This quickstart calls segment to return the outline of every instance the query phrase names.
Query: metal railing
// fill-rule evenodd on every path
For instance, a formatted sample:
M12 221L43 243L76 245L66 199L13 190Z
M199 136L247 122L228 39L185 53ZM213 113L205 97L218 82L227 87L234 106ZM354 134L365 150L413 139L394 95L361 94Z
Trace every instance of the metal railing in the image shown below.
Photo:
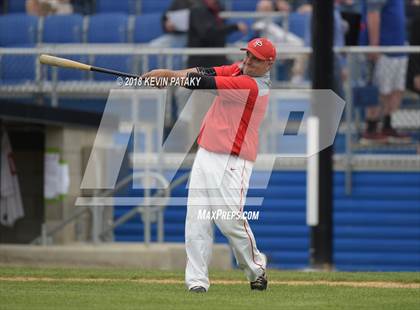
M105 229L102 229L103 207L99 206L85 207L80 205L73 214L48 230L45 224L42 225L42 234L31 242L33 244L47 245L52 243L52 239L57 233L61 231L69 224L76 220L85 213L90 212L92 216L92 226L91 241L95 244L104 240L113 233L114 229L120 226L138 214L142 214L144 239L145 244L151 243L151 228L152 218L155 214L157 225L157 242L161 244L164 240L164 214L165 206L160 205L154 206L153 202L155 198L169 198L171 190L183 183L188 179L189 173L182 175L170 184L166 180L163 175L153 172L138 172L127 176L116 185L114 189L95 193L102 197L112 197L123 188L133 182L151 178L159 182L163 188L151 195L146 191L144 193L144 203L133 208L119 218Z
M43 53L62 56L77 55L86 55L91 58L97 55L123 55L132 56L138 59L140 64L133 72L145 72L150 69L148 56L157 55L159 67L172 68L174 56L205 55L229 55L234 60L240 60L243 53L238 47L216 48L155 48L143 45L134 44L62 44L60 45L42 45L32 48L0 48L0 63L2 55L39 55ZM44 68L37 60L34 64L35 68L35 81L11 85L0 84L0 96L7 97L28 96L51 97L53 106L57 106L59 96L66 97L73 96L88 97L94 96L105 97L110 89L117 86L115 82L101 82L92 80L70 81L58 81L57 68L52 67L52 80L48 82ZM420 46L392 46L388 47L350 47L334 48L335 52L351 57L352 55L378 52L389 53L420 53ZM278 59L295 59L312 53L312 48L306 47L278 46ZM296 88L305 87L310 88L309 84L296 85L286 81L276 82L276 70L272 69L273 87L286 88ZM350 71L353 66L349 66Z

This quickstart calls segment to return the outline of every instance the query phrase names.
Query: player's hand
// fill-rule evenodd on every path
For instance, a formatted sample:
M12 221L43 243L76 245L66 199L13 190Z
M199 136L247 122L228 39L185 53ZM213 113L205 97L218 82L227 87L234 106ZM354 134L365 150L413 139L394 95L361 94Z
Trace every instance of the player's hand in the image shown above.
M238 22L237 24L238 30L242 32L243 34L247 34L248 30L248 26L243 22Z
M147 78L162 78L166 77L167 78L171 77L171 72L170 70L162 69L156 69L151 71L150 71L146 73L141 76L142 79Z

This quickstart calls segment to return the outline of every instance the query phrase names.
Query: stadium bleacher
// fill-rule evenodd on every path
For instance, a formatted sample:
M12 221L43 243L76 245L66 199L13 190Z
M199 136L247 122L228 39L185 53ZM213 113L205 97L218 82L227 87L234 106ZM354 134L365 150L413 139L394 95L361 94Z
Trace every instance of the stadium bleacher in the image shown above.
M45 17L42 29L42 35L41 42L45 44L81 43L83 42L83 16L76 14L66 15L61 16L57 15L53 15ZM84 71L76 70L70 70L62 68L56 68L53 70L57 70L57 77L59 81L78 80L82 80L86 78L86 74ZM80 55L67 55L68 58L77 61L87 62L86 56ZM47 66L47 79L52 81L52 72L53 68Z
M153 0L143 0L139 3L141 3L141 8L140 10L141 14L152 13L161 13L165 11L169 6L171 2L171 0L157 0L159 1Z
M127 41L128 35L127 31L128 27L128 15L120 13L104 13L100 14L91 15L89 19L89 24L87 32L87 43L126 43Z
M20 13L14 13L3 16L0 16L0 46L9 47L34 47L38 39L38 18L34 16L30 16ZM4 55L1 57L0 68L0 83L14 84L19 83L26 83L26 82L35 80L35 55ZM13 32L9 30L13 28Z
M139 16L136 16L134 30L134 36L133 43L147 43L163 34L163 29L162 31L160 16L161 18L161 13L146 13L148 14L143 14Z
M257 2L256 0L233 0L228 4L231 11L255 11Z
M47 44L80 43L128 43L145 44L163 34L161 23L161 14L170 5L171 0L125 0L121 1L103 0L94 0L95 14L84 17L76 14L70 15L59 15L40 18L25 15L25 1L8 1L5 6L9 14L0 17L0 25L2 25L0 32L0 46L34 46L38 43ZM133 71L133 64L139 65L141 61L135 61L131 59L127 62L116 56L102 56L88 58L95 64L109 63L110 67L116 69ZM255 11L257 0L230 0L223 2L226 8L235 11ZM230 34L227 39L228 44L233 44L238 41L246 41L253 38L254 34L251 30L247 35L237 32ZM305 26L300 24L301 18L297 16L291 18L290 26L292 31L301 35ZM78 73L70 73L59 69L58 79L84 79L86 75ZM9 76L9 72L4 70L0 82L10 80L18 81L19 72L15 73ZM158 66L157 56L148 56L148 62L149 70ZM98 74L94 74L94 80L108 80L111 78ZM245 22L250 29L254 19L239 19ZM22 81L34 76L22 71ZM13 58L5 57L1 61L17 61ZM49 71L44 78L50 79L51 75ZM227 22L238 22L238 19L231 19ZM13 36L8 29L14 29ZM283 79L287 76L282 73Z
M26 0L7 0L6 3L8 13L20 13L25 12L26 8L25 6Z
M83 43L83 16L76 14L71 15L52 15L45 17L43 24L41 43Z
M120 1L98 0L96 4L96 14L90 15L84 17L78 14L66 15L54 15L41 18L24 14L24 7L12 1L12 11L17 13L10 13L0 17L0 46L34 46L38 43L43 44L88 43L128 43L145 44L158 37L163 33L161 25L161 15L164 9L168 6L170 1L165 0L153 1L144 0L140 2L132 0ZM6 83L31 80L35 79L35 68L27 68L35 66L34 58L27 56L5 56L0 60L4 65L2 71L0 83ZM101 55L96 57L88 58L94 65L105 64L111 68L133 72L138 69L140 62L116 56ZM226 5L234 10L254 10L256 1L233 1ZM58 69L58 80L85 79L87 74ZM247 41L255 35L250 31L247 35L237 32L230 34L227 39L229 44L233 44L237 41ZM292 17L290 27L300 35L306 26L300 25L301 17ZM14 65L4 63L7 62L18 63L15 57L26 58L22 67L23 71L8 72L8 69ZM156 68L158 64L157 56L148 56L148 62L149 68ZM99 74L93 74L94 80L109 80L112 78ZM244 22L251 28L254 19L239 19ZM51 79L51 69L48 69L44 79ZM73 55L74 59L86 59L87 57ZM238 22L238 19L231 19L227 22ZM9 29L14 29L13 34Z
M109 0L96 0L96 12L99 13L117 13L132 14L136 14L137 12L137 6L136 2L138 2L139 1L129 0L121 0L117 1Z
M289 31L301 38L305 38L307 34L308 28L309 30L310 15L308 14L303 14L295 12L292 12L289 16Z
M35 45L38 41L37 34L38 36L38 17L34 16L27 15L23 13L15 13L11 14L0 16L0 46L9 47L27 47Z
M31 55L5 55L1 57L0 78L0 82L4 84L19 84L24 83L31 82L35 80L35 68L34 64L36 60L36 57Z
M87 34L87 43L128 43L128 15L120 13L103 13L101 14L97 14L90 16ZM128 72L132 72L132 57L128 56L104 55L98 55L94 57L93 65ZM95 80L107 81L116 80L112 76L94 72L93 76Z

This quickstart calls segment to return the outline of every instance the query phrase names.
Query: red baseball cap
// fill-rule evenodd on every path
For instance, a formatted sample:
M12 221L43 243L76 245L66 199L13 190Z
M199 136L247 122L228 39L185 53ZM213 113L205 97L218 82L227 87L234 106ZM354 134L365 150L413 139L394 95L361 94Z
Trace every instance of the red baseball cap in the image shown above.
M241 50L245 50L250 52L251 53L256 57L259 59L264 60L274 60L276 57L276 50L273 44L268 39L264 38L256 38L248 42L248 44L246 48L241 48Z

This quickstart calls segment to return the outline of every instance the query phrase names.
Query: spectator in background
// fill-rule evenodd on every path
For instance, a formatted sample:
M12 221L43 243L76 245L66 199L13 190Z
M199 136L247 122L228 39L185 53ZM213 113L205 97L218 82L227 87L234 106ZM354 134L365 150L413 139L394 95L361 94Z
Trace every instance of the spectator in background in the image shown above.
M168 18L169 12L180 12L180 10L190 10L193 6L197 5L197 0L173 0L168 8L161 17L161 23L164 34L155 39L149 42L151 47L170 48L184 48L187 43L187 30L178 30L172 21ZM180 69L185 67L183 56L177 55L172 58L172 69ZM183 17L187 26L189 23L189 14L184 14Z
M397 132L391 125L391 115L398 110L400 106L405 85L407 66L407 56L404 54L390 54L370 53L366 56L374 65L374 83L379 87L380 101L380 107L369 107L366 112L366 129L362 136L361 143L365 144L382 143L409 143L411 140L409 136ZM361 44L372 46L401 46L405 45L406 36L405 31L405 18L404 1L398 0L363 0L362 5L362 15ZM379 123L382 115L382 127L379 132Z
M303 39L286 30L277 23L277 19L269 18L261 18L252 25L252 29L256 31L256 37L266 37L274 44L284 46L303 47L304 43ZM302 54L295 57L293 61L289 59L281 59L278 61L285 63L288 68L291 68L292 75L291 79L293 84L298 84L303 82L303 77L305 69L306 57ZM278 12L289 13L290 9L290 5L287 1L281 0L274 2L270 0L260 0L257 4L256 8L257 12L272 12L276 9Z
M226 43L226 39L227 35L235 31L240 31L245 34L247 33L247 27L245 23L241 22L234 24L227 25L220 17L221 6L218 0L200 0L202 5L195 6L191 10L188 37L188 47L224 47ZM211 67L228 63L225 55L210 56L206 55L195 55L188 58L188 67L199 67L197 66Z
M190 18L187 47L224 47L226 42L226 36L230 33L236 31L247 32L247 26L243 23L239 23L230 25L226 25L223 20L218 16L221 10L221 6L217 0L195 0L196 4L190 11ZM196 109L199 107L190 106L190 110L180 114L191 93L191 90L180 87L175 90L175 99L177 112L181 126L186 126L186 135L193 135L191 126L197 114ZM225 55L217 55L213 56L205 55L193 55L188 58L188 63L187 67L204 67L206 68L226 64L228 61ZM193 148L196 148L196 143Z
M280 25L275 22L270 18L264 18L257 21L253 24L252 28L258 32L257 37L265 37L275 44L282 44L288 46L303 46L304 44L303 39L302 39L290 32L286 32ZM260 0L257 4L256 8L257 12L274 12L274 7L272 0ZM287 6L283 6L284 9L290 8ZM284 0L277 2L285 2ZM289 11L282 11L287 13Z
M168 17L168 12L181 10L186 9L190 9L197 4L197 0L173 0L168 8L162 16L161 20L162 24L162 28L165 33L161 36L155 39L150 42L150 46L155 47L185 47L187 43L187 31L183 31L177 30L175 26ZM185 18L188 18L186 14Z
M289 2L285 0L279 0L275 1L275 10L281 12L289 13L291 10ZM258 7L257 5L257 9L258 11ZM272 1L270 0L269 0L270 2ZM260 2L262 2L261 0Z
M28 15L44 16L56 14L73 14L73 8L69 0L26 0L26 11Z
M416 46L420 46L420 0L411 0L409 8L410 10L409 38L410 45ZM409 57L408 67L407 74L407 88L415 92L420 95L420 53L411 53Z

